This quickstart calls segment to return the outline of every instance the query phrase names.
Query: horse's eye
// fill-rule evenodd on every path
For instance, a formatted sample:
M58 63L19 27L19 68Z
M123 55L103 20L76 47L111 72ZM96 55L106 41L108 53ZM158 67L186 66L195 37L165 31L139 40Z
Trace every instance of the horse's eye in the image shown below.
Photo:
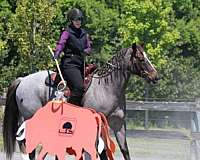
M140 62L144 62L145 61L144 57L140 57L138 58Z

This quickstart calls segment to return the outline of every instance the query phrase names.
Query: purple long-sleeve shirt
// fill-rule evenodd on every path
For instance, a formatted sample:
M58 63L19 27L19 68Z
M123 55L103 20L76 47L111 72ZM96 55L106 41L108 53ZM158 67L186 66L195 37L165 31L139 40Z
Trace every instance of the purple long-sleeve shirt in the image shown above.
M57 58L58 58L61 53L65 47L66 44L67 46L67 41L69 38L69 32L67 31L63 31L61 35L59 40L58 40L54 54L54 57ZM85 45L84 52L88 55L90 54L91 50L91 43L89 39L89 36L87 35L86 43Z

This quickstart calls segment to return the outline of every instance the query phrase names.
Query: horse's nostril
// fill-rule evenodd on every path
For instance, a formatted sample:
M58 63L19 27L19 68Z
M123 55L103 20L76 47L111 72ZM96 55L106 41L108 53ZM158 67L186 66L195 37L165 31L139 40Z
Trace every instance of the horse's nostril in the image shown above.
M156 79L158 81L162 79L162 77L161 76L157 76Z

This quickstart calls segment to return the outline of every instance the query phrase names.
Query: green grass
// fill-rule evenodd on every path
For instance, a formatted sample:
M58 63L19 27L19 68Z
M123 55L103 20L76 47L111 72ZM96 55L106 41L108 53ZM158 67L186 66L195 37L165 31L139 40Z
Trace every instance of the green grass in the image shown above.
M4 113L3 108L4 107L0 106L0 122L4 122L3 121L3 119ZM0 134L0 151L4 150L3 149L3 138L1 132ZM0 124L0 126L1 128L2 126ZM1 124L3 123L0 123Z
M3 149L3 138L1 134L0 135L0 151L4 150Z
M188 140L174 140L164 139L144 138L127 138L127 140L131 157L135 160L183 160L187 160L189 159L190 145L190 141ZM188 130L184 129L177 129L169 127L169 126L165 128L158 128L151 125L150 126L149 130L153 130L174 131L178 131L183 133L187 135L191 134ZM145 128L140 125L136 125L132 123L128 123L127 129L128 127L128 129L145 130L143 129ZM3 149L3 139L1 133L0 135L0 151L4 150ZM117 145L116 144L117 148L115 155L117 157L121 157L121 154ZM3 117L3 110L1 106L0 108L0 121L2 121Z
M135 160L188 160L189 158L190 145L190 141L188 140L172 140L164 139L144 138L127 138L127 140L131 157ZM119 157L116 159L121 159L122 156L116 142L117 149L115 155L115 157ZM3 147L2 148L3 143L2 140L2 136L0 136L0 146L1 152Z
M135 160L139 159L146 160L146 159L151 160L188 160L189 158L190 145L190 141L186 140L175 140L163 139L143 138L127 138L127 140L131 157L135 159ZM115 155L118 157L122 155L121 154L118 147Z
M4 107L0 106L0 122L4 121L3 120L4 113L3 108Z

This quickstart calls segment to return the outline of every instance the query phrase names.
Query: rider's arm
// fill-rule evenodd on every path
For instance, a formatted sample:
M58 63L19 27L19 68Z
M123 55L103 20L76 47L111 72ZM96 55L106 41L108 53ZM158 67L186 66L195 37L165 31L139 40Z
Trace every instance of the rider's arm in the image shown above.
M65 47L66 44L69 37L69 32L65 31L63 31L58 42L57 43L56 48L54 54L54 58L58 58L61 53Z

